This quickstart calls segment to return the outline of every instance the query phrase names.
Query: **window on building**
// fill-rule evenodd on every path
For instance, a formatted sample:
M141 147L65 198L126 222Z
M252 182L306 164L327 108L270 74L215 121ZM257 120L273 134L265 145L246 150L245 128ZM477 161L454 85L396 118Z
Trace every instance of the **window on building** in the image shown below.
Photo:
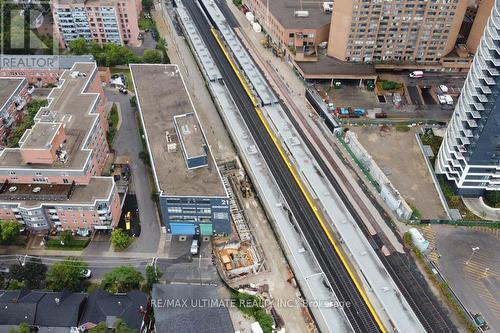
M227 212L214 212L214 219L218 219L222 220L227 219L225 220L229 219L229 216Z
M182 208L180 207L168 207L168 210L167 208L168 213L182 213Z

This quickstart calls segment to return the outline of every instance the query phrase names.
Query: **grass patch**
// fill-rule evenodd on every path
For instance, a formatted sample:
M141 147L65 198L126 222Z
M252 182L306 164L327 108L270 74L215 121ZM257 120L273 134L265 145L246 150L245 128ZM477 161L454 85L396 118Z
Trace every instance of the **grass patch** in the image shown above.
M485 203L489 206L495 208L500 208L500 191L486 191L485 195L483 197Z
M91 239L73 239L63 245L61 243L60 239L49 239L46 244L48 249L69 250L75 251L79 250L83 250L89 244L90 240Z
M26 114L10 133L7 139L7 147L12 148L18 147L19 141L27 129L31 128L34 124L34 118L38 112L40 108L48 105L48 101L45 99L38 99L34 100L27 105L27 110Z
M432 129L426 129L424 133L420 135L421 140L423 144L423 145L427 145L430 146L434 156L428 158L434 167L434 163L439 151L443 138L438 136L434 136Z
M444 175L436 174L438 181L446 200L448 204L451 209L456 209L461 213L463 220L481 220L481 218L470 212L463 202L461 197L455 194L453 187L450 182L442 176Z
M234 303L235 302L238 308L245 316L252 317L258 322L265 333L272 333L273 329L273 320L271 315L267 314L263 307L261 298L243 293L237 292L233 292L231 297Z
M378 90L385 91L393 91L398 90L402 88L402 84L397 82L391 81L381 80L377 82L377 86Z
M408 132L410 131L410 127L406 126L408 125L400 124L399 124L395 125L395 127L396 131L401 132Z
M420 211L414 205L410 205L410 206L412 209L412 214L410 219L413 220L420 220L422 217L422 215Z
M117 109L116 103L113 103L112 107L108 116L108 122L109 126L106 134L108 143L111 148L115 136L117 131L117 127L119 120L119 115Z
M241 8L242 4L242 0L233 0L233 2L232 0L233 4L239 8Z

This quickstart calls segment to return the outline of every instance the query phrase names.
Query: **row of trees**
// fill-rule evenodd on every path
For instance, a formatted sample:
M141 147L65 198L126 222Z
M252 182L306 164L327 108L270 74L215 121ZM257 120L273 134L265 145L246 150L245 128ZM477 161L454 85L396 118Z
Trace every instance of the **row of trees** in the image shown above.
M82 271L88 268L88 264L79 258L73 257L68 257L62 261L54 264L48 268L39 258L29 257L25 261L11 265L8 273L0 273L0 289L15 290L22 288L35 289L46 289L52 291L60 291L67 289L77 292L82 290ZM162 273L153 266L148 264L145 271L145 278L142 273L130 266L120 266L105 274L102 279L98 287L113 293L124 293L136 289L151 290L153 283L158 283Z
M101 45L94 41L88 42L83 38L79 38L69 42L69 48L72 54L81 55L89 54L93 55L99 66L108 66L125 65L131 63L168 63L168 57L165 56L166 52L164 52L165 43L163 42L157 44L157 49L146 49L141 57L133 53L128 47L111 43Z

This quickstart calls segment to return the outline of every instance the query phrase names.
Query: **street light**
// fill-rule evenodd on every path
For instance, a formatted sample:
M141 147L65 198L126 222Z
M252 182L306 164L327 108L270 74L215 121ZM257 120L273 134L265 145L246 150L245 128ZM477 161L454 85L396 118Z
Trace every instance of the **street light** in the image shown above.
M469 263L472 259L476 251L480 249L479 247L472 247L472 252L470 257L469 258L465 263L467 265L469 265Z

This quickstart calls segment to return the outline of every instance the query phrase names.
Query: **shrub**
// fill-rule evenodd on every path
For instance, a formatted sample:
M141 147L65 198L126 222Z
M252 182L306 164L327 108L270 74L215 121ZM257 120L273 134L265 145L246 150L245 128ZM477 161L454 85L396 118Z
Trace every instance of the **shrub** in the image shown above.
M112 233L111 238L111 242L117 251L118 250L123 250L127 248L130 244L131 238L130 240L130 236L125 233L122 229L114 229Z
M403 86L400 83L392 81L381 81L380 80L379 85L382 90L396 90L401 88Z

